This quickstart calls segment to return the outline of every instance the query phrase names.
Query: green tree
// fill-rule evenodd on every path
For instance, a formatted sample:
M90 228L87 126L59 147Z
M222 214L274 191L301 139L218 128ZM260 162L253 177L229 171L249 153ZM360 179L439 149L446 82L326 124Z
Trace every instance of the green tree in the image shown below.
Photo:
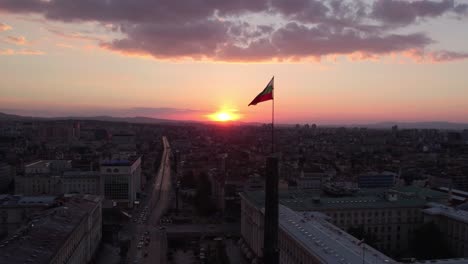
M211 186L210 182L206 173L200 173L198 177L196 188L195 203L195 207L196 207L199 214L199 215L206 216L212 215L216 210L213 202L211 199Z
M434 222L429 222L424 224L415 230L415 235L412 241L411 246L412 253L414 257L421 260L436 259L441 259L450 258L454 257L442 233L438 227Z
M378 240L373 234L366 232L363 226L361 225L362 226L352 227L348 228L347 232L353 236L360 240L364 240L364 242L372 247L376 248L376 244L378 241Z

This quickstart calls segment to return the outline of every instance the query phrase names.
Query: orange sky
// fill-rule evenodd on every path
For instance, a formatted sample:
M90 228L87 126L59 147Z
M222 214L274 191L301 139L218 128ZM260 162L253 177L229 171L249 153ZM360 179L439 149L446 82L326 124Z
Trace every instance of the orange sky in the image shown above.
M284 5L272 0L262 0L237 6L221 1L196 8L187 4L167 3L167 15L153 16L159 12L156 6L131 6L142 15L135 17L121 9L117 1L110 1L106 11L92 12L94 3L79 2L74 9L56 5L55 1L43 2L39 5L16 7L16 1L0 2L0 112L42 116L88 116L101 115L124 116L145 116L185 120L210 120L210 114L222 111L238 116L238 121L269 122L271 115L271 101L248 107L248 103L263 89L274 74L275 78L275 108L277 122L286 123L352 124L385 121L441 121L468 122L468 56L467 13L460 1L449 4L438 0L437 13L429 14L422 12L417 5L406 5L413 13L397 16L390 12L393 1L367 0L364 10L366 17L349 21L339 15L354 9L344 8L355 5L354 1L343 1L340 6L331 6L329 1L315 1L326 8L300 8L292 4ZM341 32L338 21L349 23Z

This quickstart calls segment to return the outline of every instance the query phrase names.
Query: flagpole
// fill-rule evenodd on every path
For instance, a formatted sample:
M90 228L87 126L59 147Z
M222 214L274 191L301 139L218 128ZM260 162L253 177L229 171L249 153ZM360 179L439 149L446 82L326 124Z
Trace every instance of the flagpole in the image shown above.
M273 88L272 93L273 96L272 97L273 101L272 99L272 153L273 155L275 150L274 145L275 141L274 140L274 100L275 102L274 97L274 88ZM273 87L274 87L274 75L273 77Z

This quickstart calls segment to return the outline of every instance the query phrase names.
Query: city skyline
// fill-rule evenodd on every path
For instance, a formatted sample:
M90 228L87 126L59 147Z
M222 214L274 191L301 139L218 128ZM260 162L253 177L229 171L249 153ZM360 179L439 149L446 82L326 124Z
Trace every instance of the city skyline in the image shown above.
M125 4L120 1L75 2L71 1L18 1L0 0L0 72L1 112L24 115L45 116L143 116L168 119L206 121L214 114L222 111L238 115L238 121L267 123L270 119L270 103L247 108L249 101L264 88L271 76L275 75L275 95L276 119L281 123L353 124L386 121L435 121L468 122L467 89L468 41L464 28L468 18L468 4L461 1L294 1L286 5L274 0L250 2L210 1L179 3L160 1Z

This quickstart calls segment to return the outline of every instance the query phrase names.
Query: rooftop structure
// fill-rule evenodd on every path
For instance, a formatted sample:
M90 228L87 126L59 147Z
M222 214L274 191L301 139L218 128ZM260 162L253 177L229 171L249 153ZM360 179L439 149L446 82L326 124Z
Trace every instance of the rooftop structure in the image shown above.
M284 205L296 211L305 211L341 209L376 208L385 208L422 207L428 202L437 202L444 203L448 196L443 193L424 188L412 187L398 187L390 190L386 189L363 189L351 196L339 197L321 196L321 193L308 191L292 190L281 192L279 194L279 202ZM256 192L247 192L246 196L259 207L262 207L264 203L264 191L258 191ZM391 199L385 194L391 192L397 195L396 199Z
M320 261L320 263L338 264L367 263L371 264L390 263L396 263L395 261L373 248L365 244L361 244L359 240L330 223L325 220L325 216L317 212L298 213L284 206L280 206L279 211L279 223L281 230L285 232L301 245L306 248L308 252Z
M435 215L444 216L454 220L468 224L468 211L462 210L458 210L452 207L449 207L441 204L435 203L429 203L430 208L423 210L423 212L427 214L437 216Z

